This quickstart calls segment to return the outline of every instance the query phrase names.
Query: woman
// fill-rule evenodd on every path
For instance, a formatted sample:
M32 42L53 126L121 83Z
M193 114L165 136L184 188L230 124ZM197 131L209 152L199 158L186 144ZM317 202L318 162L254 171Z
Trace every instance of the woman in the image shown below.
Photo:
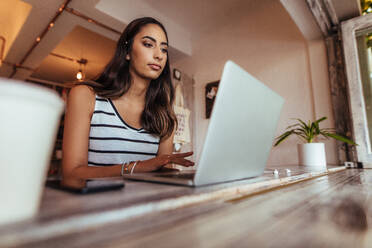
M184 166L191 166L195 164L186 158L193 152L173 154L173 138L177 123L172 107L174 91L171 81L168 54L168 39L166 31L162 24L153 18L146 17L134 20L126 28L118 41L116 51L113 58L95 82L76 86L69 93L65 118L63 145L63 185L75 187L83 187L86 178L119 176L127 173L148 172L157 170L170 163L174 163Z

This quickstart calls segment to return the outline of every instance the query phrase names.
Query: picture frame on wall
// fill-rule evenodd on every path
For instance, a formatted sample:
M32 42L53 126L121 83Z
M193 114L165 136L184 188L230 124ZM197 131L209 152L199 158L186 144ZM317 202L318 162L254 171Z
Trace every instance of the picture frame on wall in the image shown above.
M181 80L181 72L177 69L173 69L173 77L177 80Z
M206 118L209 119L212 111L214 102L218 90L219 82L221 81L216 81L208 83L207 83L205 87L205 98L206 114Z

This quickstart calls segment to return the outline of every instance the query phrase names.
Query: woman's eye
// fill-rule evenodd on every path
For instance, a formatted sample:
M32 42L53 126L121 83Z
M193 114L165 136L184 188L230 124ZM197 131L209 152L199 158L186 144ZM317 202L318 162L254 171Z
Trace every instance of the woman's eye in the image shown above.
M152 47L152 44L150 43L146 43L145 41L144 46L147 47Z
M168 51L169 50L164 48L160 50L164 53L167 53Z

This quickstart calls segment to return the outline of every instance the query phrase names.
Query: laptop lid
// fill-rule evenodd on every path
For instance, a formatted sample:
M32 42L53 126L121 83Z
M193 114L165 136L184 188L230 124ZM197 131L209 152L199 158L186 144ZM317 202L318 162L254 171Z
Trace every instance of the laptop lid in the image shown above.
M265 85L237 65L231 61L227 61L224 67L223 73L221 78L203 148L200 158L197 164L196 174L194 180L194 185L201 185L235 180L257 176L263 173L271 149L282 107L284 103L284 99Z

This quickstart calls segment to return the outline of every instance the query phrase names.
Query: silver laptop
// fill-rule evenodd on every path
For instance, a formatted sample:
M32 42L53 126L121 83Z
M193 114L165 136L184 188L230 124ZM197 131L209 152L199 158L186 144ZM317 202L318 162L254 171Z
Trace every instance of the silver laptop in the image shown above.
M186 170L172 173L159 172L145 173L138 173L124 176L129 179L176 184L191 186L196 186L226 182L259 176L263 174L272 145L280 114L284 101L282 97L277 94L237 65L231 61L226 61L215 100L205 141L198 163L196 163L196 171L192 172Z

